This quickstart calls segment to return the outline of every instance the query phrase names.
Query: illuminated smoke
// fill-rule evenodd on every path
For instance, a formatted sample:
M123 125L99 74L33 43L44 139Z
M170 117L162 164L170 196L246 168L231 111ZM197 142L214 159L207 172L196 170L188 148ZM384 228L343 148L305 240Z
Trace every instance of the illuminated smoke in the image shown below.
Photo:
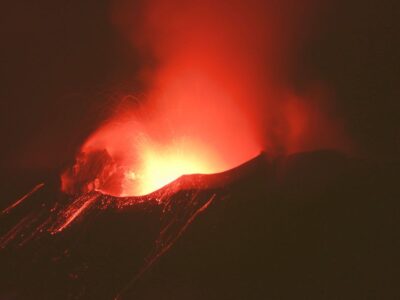
M288 79L293 68L290 64L294 59L294 54L300 47L299 37L306 27L305 18L313 15L302 11L312 11L310 1L299 4L284 1L278 5L263 1L212 1L208 0L180 1L153 0L144 2L136 15L130 1L114 1L113 21L117 28L141 55L143 66L140 75L147 88L145 99L140 99L142 104L117 113L88 138L82 149L76 165L63 175L63 190L69 192L93 189L116 195L142 195L153 191L184 174L199 173L215 173L237 166L264 150L273 155L314 149L343 147L340 124L323 112L329 94L321 83L305 83L302 94L296 93Z

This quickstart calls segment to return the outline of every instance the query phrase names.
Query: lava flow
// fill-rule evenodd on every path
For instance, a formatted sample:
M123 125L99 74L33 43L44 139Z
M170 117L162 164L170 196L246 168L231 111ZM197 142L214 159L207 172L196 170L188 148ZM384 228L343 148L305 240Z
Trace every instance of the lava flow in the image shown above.
M247 163L226 172L208 175L191 175L183 176L160 189L145 196L127 197L115 197L96 191L90 191L74 196L69 196L63 193L54 194L51 189L44 184L38 185L31 191L4 210L0 220L6 224L8 218L23 215L19 222L13 226L0 237L0 248L9 248L18 249L30 242L40 253L41 246L49 242L49 237L60 234L69 228L74 234L81 230L84 216L86 221L94 220L95 216L101 213L119 214L123 211L131 210L133 217L136 213L145 213L154 220L152 227L158 228L150 239L152 242L145 257L132 257L132 261L138 261L139 268L131 270L132 278L122 282L123 286L118 294L121 295L127 290L164 254L168 251L181 236L200 213L204 212L214 201L229 197L228 187L240 179L256 171L259 167L264 165L265 158L263 154ZM62 250L68 254L75 246L68 241ZM52 239L52 242L56 244L57 240ZM139 241L131 241L134 245ZM133 225L136 219L132 219ZM53 255L59 256L58 252ZM58 201L48 201L54 199Z

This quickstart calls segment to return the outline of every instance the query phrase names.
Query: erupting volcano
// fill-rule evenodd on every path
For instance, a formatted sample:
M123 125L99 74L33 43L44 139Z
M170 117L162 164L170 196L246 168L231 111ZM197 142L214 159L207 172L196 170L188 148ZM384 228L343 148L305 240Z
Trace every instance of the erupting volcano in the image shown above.
M54 183L42 183L3 211L3 218L8 218L14 214L23 215L22 219L3 233L0 243L1 247L21 246L31 243L39 254L42 243L52 243L56 252L63 251L55 260L68 259L70 249L75 247L69 239L102 215L117 224L124 213L131 213L135 227L130 249L137 252L132 258L135 263L128 275L136 280L146 271L172 246L198 215L215 203L230 198L238 182L246 188L248 178L257 183L261 180L266 186L273 176L268 173L274 169L270 161L288 154L325 148L342 149L346 147L341 121L334 117L329 102L334 97L328 87L320 82L303 79L295 88L294 77L296 67L292 65L301 46L301 33L308 28L307 18L312 17L311 0L301 4L283 2L279 4L266 1L150 0L135 6L128 0L112 1L111 19L126 47L139 57L140 67L134 73L135 80L141 82L140 97L126 93L108 118L94 130L77 150L73 164L62 171L60 191L54 192ZM127 286L122 278L111 291L117 294ZM71 294L78 295L85 289L80 286ZM77 270L83 274L82 265L74 266ZM143 224L145 233L137 233ZM126 236L129 226L125 226L123 231Z

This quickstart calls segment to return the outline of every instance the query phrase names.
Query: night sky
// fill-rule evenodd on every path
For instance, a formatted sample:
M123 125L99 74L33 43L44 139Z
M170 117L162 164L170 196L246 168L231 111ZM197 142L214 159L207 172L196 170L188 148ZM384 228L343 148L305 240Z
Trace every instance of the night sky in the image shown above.
M8 169L24 168L55 169L62 167L67 161L71 160L78 145L93 128L110 113L110 105L122 91L140 92L141 87L134 81L140 62L134 52L110 23L109 2L103 0L79 2L42 0L34 3L27 1L9 1L3 4L1 33L2 45L0 50L2 87L1 92L1 127L2 132L1 165ZM311 33L306 39L305 47L297 54L298 78L305 77L323 81L329 85L335 93L337 114L345 121L346 131L356 146L356 154L382 160L396 158L399 150L399 90L397 86L400 68L398 62L399 45L398 18L399 6L397 1L352 1L334 1L321 10Z

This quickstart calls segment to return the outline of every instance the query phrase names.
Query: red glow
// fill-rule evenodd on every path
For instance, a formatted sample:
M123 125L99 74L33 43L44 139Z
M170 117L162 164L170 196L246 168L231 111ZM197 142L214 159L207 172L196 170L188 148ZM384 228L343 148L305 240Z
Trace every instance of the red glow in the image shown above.
M130 116L128 120L122 121L114 120L106 124L90 137L82 148L82 153L74 168L62 175L63 190L69 191L75 184L78 177L83 179L78 183L88 186L82 191L98 190L110 194L121 196L143 195L154 191L173 181L184 174L208 174L221 172L234 167L257 155L260 151L261 147L249 142L247 137L237 132L236 138L229 140L219 140L219 136L229 125L223 123L214 129L208 128L209 124L204 124L204 129L187 126L168 131L161 120L156 124L149 124L145 127L146 120L140 122L136 116ZM163 136L151 135L151 130L160 125L159 131L163 131ZM244 143L242 148L240 145L240 137ZM98 159L94 156L98 152Z
M70 193L95 190L119 196L148 194L185 174L200 173L206 174L220 172L234 167L248 160L264 150L272 154L284 154L327 147L334 148L340 147L341 136L337 132L338 125L323 113L323 100L310 98L308 85L313 88L319 84L307 84L302 96L293 92L287 79L290 69L287 62L299 46L298 36L305 19L296 5L275 4L257 0L241 1L226 1L196 0L188 2L177 0L148 0L141 8L141 17L134 16L128 0L114 0L113 22L135 48L141 51L143 65L140 76L148 88L145 97L139 100L141 104L120 110L92 134L82 147L75 166L62 175L63 190ZM303 2L302 8L311 8Z

